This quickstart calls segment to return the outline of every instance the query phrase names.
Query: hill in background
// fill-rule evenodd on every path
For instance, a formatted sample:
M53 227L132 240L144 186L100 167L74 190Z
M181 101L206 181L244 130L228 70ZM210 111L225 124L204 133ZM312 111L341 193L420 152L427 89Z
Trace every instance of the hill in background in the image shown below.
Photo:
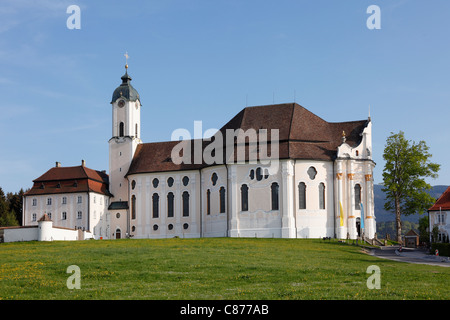
M374 200L376 221L379 222L395 221L395 217L394 213L384 210L385 194L382 190L383 186L375 184L374 187ZM431 195L436 199L446 190L448 186L438 185L439 186L434 186L430 192ZM422 215L416 214L408 216L402 216L402 221L408 221L418 223L419 219Z
M383 186L375 184L374 187L374 196L375 214L377 226L377 232L378 238L385 238L387 233L389 233L392 239L395 238L395 214L391 212L384 210L385 194L382 190ZM420 218L426 215L415 214L408 216L402 216L403 229L403 233L407 232L411 229L418 231L418 222ZM436 199L438 199L442 193L446 190L448 186L440 185L436 185L438 186L433 186L429 193Z

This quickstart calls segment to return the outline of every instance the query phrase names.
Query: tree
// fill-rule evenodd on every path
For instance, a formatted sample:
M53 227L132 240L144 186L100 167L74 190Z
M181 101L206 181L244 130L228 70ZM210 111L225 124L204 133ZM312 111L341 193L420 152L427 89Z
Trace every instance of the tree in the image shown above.
M419 219L419 242L421 243L425 243L429 244L430 240L430 232L426 230L429 228L429 220L428 216L423 216L423 217Z
M434 225L434 226L431 232L432 236L432 242L434 243L438 242L439 229L437 225Z
M2 188L0 186L0 216L1 216L7 212L9 208L9 206L5 195Z
M23 191L22 187L18 193L8 193L6 197L9 204L9 211L11 211L15 213L16 220L18 221L20 226L22 223L22 212L24 189Z
M408 215L416 213L423 214L436 200L426 192L431 190L431 186L423 179L429 177L436 178L441 165L429 161L432 155L428 152L429 148L423 140L417 143L406 140L404 133L401 130L398 134L391 133L387 140L382 158L386 161L383 171L383 190L386 194L386 201L384 205L385 210L395 212L396 220L397 241L401 243L401 215Z
M17 221L15 212L11 211L6 211L1 214L0 215L0 227L14 226L18 226L19 224L18 219Z

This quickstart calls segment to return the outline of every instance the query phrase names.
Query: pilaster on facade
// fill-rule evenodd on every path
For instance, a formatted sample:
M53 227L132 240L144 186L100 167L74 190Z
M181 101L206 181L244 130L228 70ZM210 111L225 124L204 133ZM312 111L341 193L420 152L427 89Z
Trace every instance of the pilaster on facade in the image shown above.
M335 201L336 214L335 223L335 227L336 237L339 239L345 239L347 231L346 224L346 217L347 219L346 210L346 204L344 200L344 175L343 160L336 160L335 166L336 176L336 186L337 184L336 191L337 189L336 195L337 201Z
M296 238L296 232L294 201L294 192L293 188L294 176L294 160L282 161L281 171L282 175L281 188L281 193L280 193L282 201L281 211L282 215L282 219L281 223L282 227L281 234L282 232L282 238Z
M356 239L357 235L356 221L355 202L355 183L354 179L355 175L354 172L355 168L353 160L347 160L348 164L347 183L347 193L348 213L347 211L348 217L347 223L348 229L348 235L350 239Z
M228 199L229 216L229 220L228 237L239 237L239 219L238 214L240 210L238 199L241 199L240 193L239 186L237 182L237 165L229 165L228 170L228 176L230 192Z
M367 172L365 175L365 199L364 216L365 236L372 239L375 235L376 230L376 226L374 214L373 189L373 177L372 172L373 168L370 164L367 167Z

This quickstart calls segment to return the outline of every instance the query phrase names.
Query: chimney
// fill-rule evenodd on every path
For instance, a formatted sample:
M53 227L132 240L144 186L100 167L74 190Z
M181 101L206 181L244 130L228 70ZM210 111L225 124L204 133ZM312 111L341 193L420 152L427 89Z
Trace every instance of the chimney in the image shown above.
M86 163L85 164L85 160L82 160L82 167L85 167Z
M60 162L56 162L56 166L57 168L61 167L61 163Z

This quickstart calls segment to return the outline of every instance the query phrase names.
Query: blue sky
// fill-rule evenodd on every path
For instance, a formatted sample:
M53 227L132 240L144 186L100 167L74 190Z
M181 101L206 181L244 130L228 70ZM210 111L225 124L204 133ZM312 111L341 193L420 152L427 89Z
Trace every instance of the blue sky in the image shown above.
M233 0L96 1L2 0L0 7L0 134L3 138L0 150L0 185L4 190L13 192L32 186L32 181L60 161L63 166L76 166L85 160L88 167L99 170L108 170L108 141L111 136L111 96L124 72L125 52L129 54L129 74L142 99L141 135L144 142L171 140L172 130L184 127L192 132L195 119L203 121L203 129L219 128L246 106L291 102L295 101L326 120L332 122L367 119L370 104L374 137L375 183L380 183L384 164L382 154L387 136L392 132L404 131L408 138L415 141L426 140L434 161L441 164L440 178L428 181L433 184L450 184L449 150L448 146L450 109L450 25L448 21L450 2L443 0L426 1L300 0L255 1ZM366 25L367 7L374 4L381 8L381 30L369 30ZM81 8L81 30L71 30L66 27L68 5L74 4Z

